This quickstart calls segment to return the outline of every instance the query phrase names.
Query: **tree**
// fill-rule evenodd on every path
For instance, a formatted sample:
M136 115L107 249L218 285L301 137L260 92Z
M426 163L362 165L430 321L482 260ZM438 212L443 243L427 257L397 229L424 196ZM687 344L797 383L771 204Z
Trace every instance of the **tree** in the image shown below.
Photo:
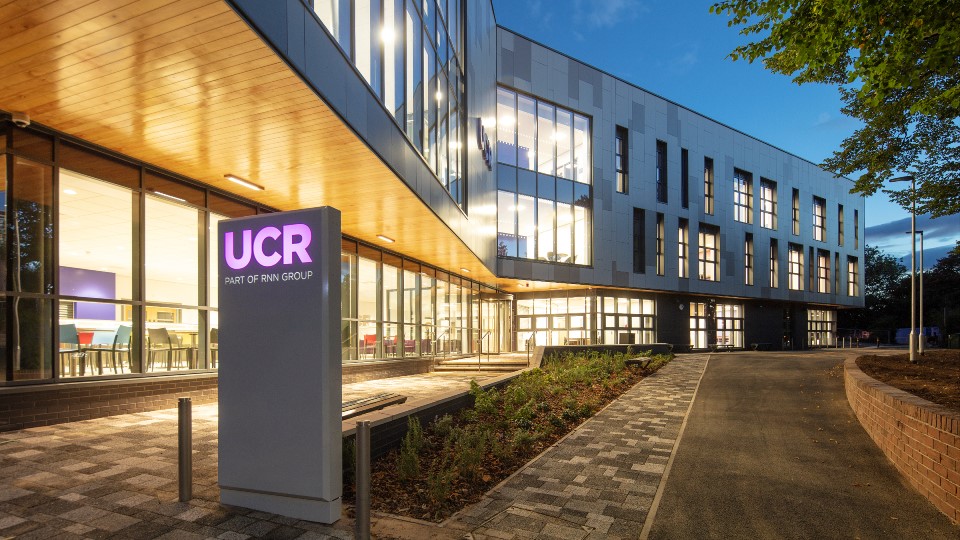
M877 247L866 245L864 249L865 262L864 269L864 287L865 307L861 309L840 311L839 321L840 327L866 329L881 331L892 330L902 326L909 309L909 276L905 267L895 257L881 251Z
M957 241L955 248L945 256L938 260L937 264L924 274L925 317L924 324L928 326L940 326L942 335L960 332L960 241Z
M835 0L828 2L813 0L723 0L711 6L711 12L730 16L727 26L740 27L740 35L757 37L756 41L734 48L731 59L762 60L765 67L773 72L792 76L794 82L838 85L845 114L863 121L864 126L842 142L840 147L821 166L841 176L859 175L851 192L872 195L899 171L913 171L917 182L917 211L936 217L960 212L960 28L960 0ZM913 199L910 188L889 192L892 199L907 208Z

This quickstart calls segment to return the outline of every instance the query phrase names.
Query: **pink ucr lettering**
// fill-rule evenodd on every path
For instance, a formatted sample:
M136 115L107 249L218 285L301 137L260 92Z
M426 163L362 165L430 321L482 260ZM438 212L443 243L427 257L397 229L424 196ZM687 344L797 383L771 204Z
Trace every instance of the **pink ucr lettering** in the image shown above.
M252 230L242 230L241 254L239 258L235 257L234 236L234 232L229 232L225 233L224 240L224 244L225 258L228 266L234 270L238 270L244 268L249 264L251 258L250 243L251 245Z
M307 248L310 244L312 239L312 231L306 224L293 224L283 226L283 265L293 264L293 256L296 254L301 263L311 263L312 259L307 252ZM300 242L294 242L294 237L299 237Z
M307 225L303 224L284 225L282 231L276 227L269 226L262 229L254 236L252 230L243 230L241 236L240 257L236 256L235 236L233 232L227 232L224 236L224 248L226 264L232 269L237 270L245 268L253 257L262 267L271 267L281 262L285 265L294 264L294 257L298 258L301 264L313 262L307 250L312 240L312 231ZM283 237L279 247L275 242ZM281 248L282 253L276 249Z

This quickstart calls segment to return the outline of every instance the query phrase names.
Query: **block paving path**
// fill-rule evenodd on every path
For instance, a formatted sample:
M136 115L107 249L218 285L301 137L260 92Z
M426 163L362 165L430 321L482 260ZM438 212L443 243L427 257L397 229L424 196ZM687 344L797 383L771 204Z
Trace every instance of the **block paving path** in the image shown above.
M656 373L642 381L495 489L479 503L460 512L444 525L468 531L475 540L491 538L508 540L534 538L589 539L637 538L641 533L707 363L708 355L681 355Z

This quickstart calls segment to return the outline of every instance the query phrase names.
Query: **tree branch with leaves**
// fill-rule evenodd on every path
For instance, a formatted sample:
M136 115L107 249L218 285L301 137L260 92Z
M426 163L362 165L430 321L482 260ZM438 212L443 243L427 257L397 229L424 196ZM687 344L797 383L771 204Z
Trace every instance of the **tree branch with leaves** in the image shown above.
M816 83L838 85L843 104L842 112L864 123L821 166L841 176L856 177L852 192L869 196L883 189L901 206L909 207L914 198L911 189L892 191L883 186L900 171L915 175L917 211L938 217L960 212L960 23L960 0L873 0L866 2L859 0L727 0L715 3L710 12L728 16L728 27L740 27L739 33L755 41L737 47L729 54L733 60L761 61L769 71L791 76L797 84Z

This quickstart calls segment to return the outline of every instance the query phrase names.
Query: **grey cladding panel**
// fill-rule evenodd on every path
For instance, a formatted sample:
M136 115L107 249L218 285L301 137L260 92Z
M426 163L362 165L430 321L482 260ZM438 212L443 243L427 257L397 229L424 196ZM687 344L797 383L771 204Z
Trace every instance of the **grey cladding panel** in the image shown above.
M579 75L580 67L577 61L567 58L568 66L567 70L568 88L568 97L572 100L579 100Z
M680 137L679 109L677 105L672 103L667 103L667 133L678 138Z
M514 61L514 76L529 82L531 81L531 69L532 59L531 42L524 40L519 40L515 42Z
M510 81L514 76L514 52L505 49L501 49L500 60L500 76L503 80Z
M632 104L632 114L628 124L631 131L635 131L641 133L641 134L645 132L645 105L634 101Z

